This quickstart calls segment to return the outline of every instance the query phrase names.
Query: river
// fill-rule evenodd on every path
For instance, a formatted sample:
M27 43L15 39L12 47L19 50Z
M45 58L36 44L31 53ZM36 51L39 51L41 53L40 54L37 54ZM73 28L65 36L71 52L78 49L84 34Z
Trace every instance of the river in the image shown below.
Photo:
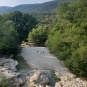
M59 61L56 57L52 55L46 47L31 47L25 46L27 47L22 48L21 56L15 58L19 63L18 67L17 65L18 72L22 73L21 74L21 78L23 78L24 79L30 71L35 70L33 69L41 70L45 70L47 73L47 75L50 81L50 85L53 87L54 87L54 85L56 81L53 76L51 72L51 70L55 70L61 73L68 74L69 72L67 68L65 67L63 62ZM24 86L21 87L27 87L26 83Z

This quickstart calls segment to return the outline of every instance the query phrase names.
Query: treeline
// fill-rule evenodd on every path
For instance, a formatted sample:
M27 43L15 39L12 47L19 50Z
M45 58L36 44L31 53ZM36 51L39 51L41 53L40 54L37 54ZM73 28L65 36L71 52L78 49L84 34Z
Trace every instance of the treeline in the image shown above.
M49 33L48 38L48 39L45 44L49 48L50 52L51 52L57 56L60 60L64 60L67 67L74 73L78 76L87 78L87 1L85 0L77 0L70 3L64 2L62 2L60 3L57 8L57 13L58 21L52 28Z
M45 41L46 42L48 35L48 33L51 27L58 21L57 17L56 12L39 12L35 13L31 13L31 15L32 15L37 19L38 23L36 28L32 29L33 30L29 33L28 38L28 42L30 43L32 43L30 42L35 43L40 46L40 45L43 46L44 46Z
M33 15L38 21L38 22L37 26L41 25L40 26L42 25L43 27L44 25L49 26L57 21L57 18L55 10L53 13L53 11L50 11L46 12L34 12L29 14Z
M18 11L13 11L15 12L11 12L3 15L0 15L0 54L16 54L18 52L19 46L21 43L21 42L26 40L28 35L29 31L31 31L31 29L35 27L37 23L37 20L32 16L27 13L23 13Z

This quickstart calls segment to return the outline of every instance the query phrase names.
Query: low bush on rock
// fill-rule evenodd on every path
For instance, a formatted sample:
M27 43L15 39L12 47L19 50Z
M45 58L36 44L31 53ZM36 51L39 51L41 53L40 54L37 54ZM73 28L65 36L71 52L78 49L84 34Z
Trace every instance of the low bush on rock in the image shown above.
M10 85L10 80L7 80L5 76L4 76L0 78L0 87L12 87L11 83Z

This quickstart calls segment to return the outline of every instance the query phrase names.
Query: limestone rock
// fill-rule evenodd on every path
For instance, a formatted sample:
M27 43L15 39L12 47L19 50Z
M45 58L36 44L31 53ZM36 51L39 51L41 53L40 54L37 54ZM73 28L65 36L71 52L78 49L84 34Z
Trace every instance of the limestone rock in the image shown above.
M60 75L57 71L56 74L58 77L59 78L62 80L58 82L56 82L55 87L87 87L87 81L84 81L79 78L76 78L76 76L72 74L64 75Z
M41 70L35 70L37 71L30 72L26 78L27 82L28 81L30 85L30 87L34 86L37 87L44 87L49 84L49 81L47 76L46 75L45 71Z
M21 79L17 77L21 74L16 72L16 67L18 64L18 62L12 59L1 58L0 61L0 77L1 77L5 76L7 80L8 79L11 79L10 83L11 81L11 83L14 87L18 87L25 82Z

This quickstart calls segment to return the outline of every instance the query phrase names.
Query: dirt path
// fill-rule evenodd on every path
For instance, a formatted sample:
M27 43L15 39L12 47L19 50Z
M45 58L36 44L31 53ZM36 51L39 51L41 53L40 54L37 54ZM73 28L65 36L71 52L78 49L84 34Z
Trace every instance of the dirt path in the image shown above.
M49 52L47 48L45 47L30 47L26 46L28 47L24 47L21 54L30 66L36 69L49 70L55 70L59 72L60 73L66 74L70 73L66 67L64 66L63 62L60 61L50 53Z

